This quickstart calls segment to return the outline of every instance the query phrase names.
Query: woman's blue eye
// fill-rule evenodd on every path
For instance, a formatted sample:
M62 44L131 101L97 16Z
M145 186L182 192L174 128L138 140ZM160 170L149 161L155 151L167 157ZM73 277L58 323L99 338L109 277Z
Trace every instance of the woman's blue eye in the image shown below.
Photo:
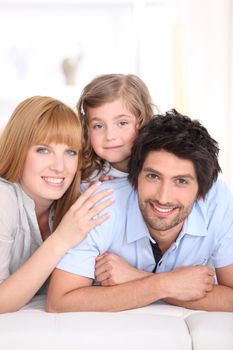
M72 149L70 149L66 151L67 154L71 156L76 156L77 155L77 151Z
M36 150L36 152L41 153L49 153L49 152L48 148L44 147L38 147Z

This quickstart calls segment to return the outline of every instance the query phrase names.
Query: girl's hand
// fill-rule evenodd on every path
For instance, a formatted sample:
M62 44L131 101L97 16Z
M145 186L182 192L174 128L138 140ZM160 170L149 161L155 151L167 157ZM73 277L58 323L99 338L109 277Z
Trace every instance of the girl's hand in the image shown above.
M116 177L109 175L103 175L98 179L102 182L106 181L110 181L116 179Z
M108 175L101 175L101 177L97 180L101 182L110 181L118 178L116 178L116 177ZM90 188L92 184L96 183L96 181L92 181L90 184Z
M95 273L95 277L97 281L101 283L102 286L111 286L120 284L138 279L142 278L151 274L151 273L136 269L125 260L121 257L115 254L111 253L104 253L96 258Z
M110 195L114 191L111 189L106 189L102 191L93 194L101 183L102 182L95 182L82 194L70 208L64 216L61 222L58 226L54 233L62 239L62 243L67 245L67 250L71 248L81 242L93 228L107 220L111 214L104 214L100 216L99 215L103 210L111 205L115 201L112 197L102 201L101 200L105 198ZM95 204L100 201L101 203Z

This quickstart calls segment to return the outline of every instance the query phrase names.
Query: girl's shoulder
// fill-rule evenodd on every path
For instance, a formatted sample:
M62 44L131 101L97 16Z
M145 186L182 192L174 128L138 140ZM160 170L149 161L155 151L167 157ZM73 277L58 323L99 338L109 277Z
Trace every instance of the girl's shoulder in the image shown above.
M104 175L109 176L111 176L117 178L126 178L128 177L128 173L126 172L121 171L111 166L108 171L107 169L104 174Z
M88 180L86 180L82 181L80 189L81 192L84 192L90 185L93 181L98 181L96 180L104 181L116 179L121 178L119 179L123 178L127 179L128 177L128 173L120 171L112 166L107 162L105 162L103 169L100 171L95 170L92 174Z

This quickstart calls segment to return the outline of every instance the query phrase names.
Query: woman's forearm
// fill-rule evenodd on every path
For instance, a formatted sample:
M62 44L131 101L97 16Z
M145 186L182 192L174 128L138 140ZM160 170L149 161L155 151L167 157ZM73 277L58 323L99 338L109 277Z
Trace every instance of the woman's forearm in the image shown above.
M53 233L36 251L20 268L0 284L0 313L12 312L18 310L32 298L49 276L59 261L65 253L68 247Z

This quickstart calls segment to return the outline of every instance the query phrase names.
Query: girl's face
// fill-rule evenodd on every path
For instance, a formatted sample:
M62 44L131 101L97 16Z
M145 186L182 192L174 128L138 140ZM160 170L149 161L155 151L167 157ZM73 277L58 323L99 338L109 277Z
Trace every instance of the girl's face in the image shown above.
M54 200L61 198L71 184L77 171L78 163L78 151L64 144L49 143L47 144L34 145L29 148L26 159L22 176L20 183L25 193L35 201L36 209L41 208L48 208Z
M125 105L122 99L118 99L112 102L106 103L99 107L88 109L88 119L90 138L91 144L96 154L101 158L107 161L115 167L116 169L127 172L127 168L128 160L130 156L133 143L138 134L136 118Z

